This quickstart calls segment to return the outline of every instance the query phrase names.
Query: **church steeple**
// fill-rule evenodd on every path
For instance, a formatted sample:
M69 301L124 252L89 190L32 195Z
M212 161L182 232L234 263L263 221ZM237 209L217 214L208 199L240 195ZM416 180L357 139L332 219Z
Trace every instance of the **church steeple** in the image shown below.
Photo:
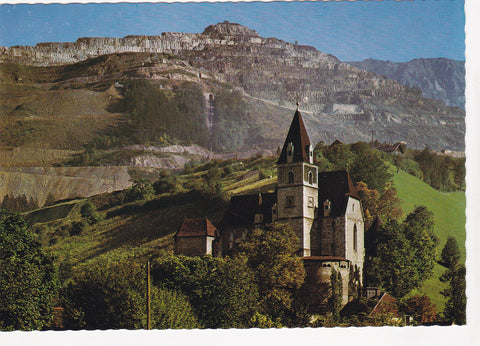
M298 109L298 105L292 121L279 158L276 164L299 163L297 162L313 163L313 155L309 138L301 115Z

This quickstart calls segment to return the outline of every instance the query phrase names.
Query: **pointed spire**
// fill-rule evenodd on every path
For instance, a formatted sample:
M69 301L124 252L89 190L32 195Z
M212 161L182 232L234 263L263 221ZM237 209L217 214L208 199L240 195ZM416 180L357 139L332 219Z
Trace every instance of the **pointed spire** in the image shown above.
M297 109L295 113L288 133L285 141L279 158L276 164L283 164L290 163L301 162L310 163L309 155L310 157L310 141L301 115L298 109L298 101L297 103ZM294 151L290 154L293 156L291 162L287 158L287 151Z

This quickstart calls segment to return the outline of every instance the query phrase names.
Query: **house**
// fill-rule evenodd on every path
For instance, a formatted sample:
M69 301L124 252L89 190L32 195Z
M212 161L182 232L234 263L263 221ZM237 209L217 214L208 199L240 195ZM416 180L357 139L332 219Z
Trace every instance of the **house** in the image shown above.
M174 236L174 253L189 256L201 256L206 254L217 255L219 251L218 243L219 241L220 235L216 227L210 222L208 218L204 217L205 218L191 218L185 219L180 228Z

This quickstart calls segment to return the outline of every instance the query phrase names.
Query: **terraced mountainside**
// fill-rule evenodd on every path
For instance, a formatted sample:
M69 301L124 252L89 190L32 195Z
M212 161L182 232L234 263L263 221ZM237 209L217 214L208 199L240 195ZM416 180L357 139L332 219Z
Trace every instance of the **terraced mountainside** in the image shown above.
M254 145L270 149L279 145L288 121L287 115L299 99L312 140L330 142L337 139L347 142L370 139L370 130L375 130L379 141L404 141L413 147L421 148L427 145L434 149L464 150L464 112L460 109L445 106L442 102L421 97L417 90L376 74L362 70L341 62L336 58L310 47L259 36L255 31L234 23L220 23L209 27L202 34L164 33L159 36L128 36L124 38L82 38L73 43L43 43L33 47L2 47L0 73L2 97L2 123L9 123L8 128L13 133L28 131L34 132L40 127L47 127L44 117L53 116L37 109L49 109L55 113L55 123L62 118L87 121L89 126L72 126L70 137L79 137L85 141L92 136L87 133L75 136L75 127L78 131L90 129L96 134L115 124L127 110L112 107L113 98L122 96L122 90L115 86L131 79L142 79L163 90L176 90L185 82L193 83L204 93L238 92L238 97L225 103L226 108L243 101L246 116L233 116L213 131L221 138L232 124L240 139L229 148L222 139L214 149L228 151L250 148ZM73 91L80 102L73 102L71 110L56 106L66 104ZM206 114L197 114L204 123L204 127L208 126ZM35 107L40 100L51 100L43 107ZM217 114L216 122L221 123L225 115ZM31 97L24 96L27 89ZM80 140L72 144L82 144Z
M390 61L385 61L370 59L354 62L348 62L350 65L379 74L398 81L405 85L418 87L426 97L442 100L447 105L459 107L465 110L465 62L442 58L435 58L433 59L416 59L406 62L399 63Z

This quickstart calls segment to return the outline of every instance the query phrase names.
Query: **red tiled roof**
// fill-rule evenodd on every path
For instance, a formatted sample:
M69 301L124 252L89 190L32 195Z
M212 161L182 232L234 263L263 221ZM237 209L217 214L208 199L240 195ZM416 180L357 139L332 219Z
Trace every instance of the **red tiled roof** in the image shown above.
M292 120L289 131L286 138L279 158L277 164L287 164L287 147L289 143L293 143L294 154L292 162L304 162L309 163L309 152L310 142L302 117L300 113L297 109Z
M214 225L206 218L193 218L185 219L182 225L179 230L175 235L175 237L189 237L208 236L215 237L219 235L218 231Z
M397 303L396 299L386 292L385 292L374 307L369 315L369 317L374 317L377 315L388 313L392 314L395 317L400 317L396 304Z

